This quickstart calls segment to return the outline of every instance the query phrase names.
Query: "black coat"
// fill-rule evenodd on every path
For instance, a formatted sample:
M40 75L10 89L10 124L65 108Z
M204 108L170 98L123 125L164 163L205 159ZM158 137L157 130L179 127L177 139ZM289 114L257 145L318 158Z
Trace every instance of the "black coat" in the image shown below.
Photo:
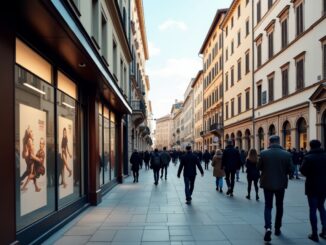
M182 170L183 170L183 175L187 177L189 177L196 176L197 172L196 171L196 166L198 167L202 175L204 174L204 172L202 167L200 164L198 157L196 156L191 152L188 152L182 156L181 159L178 171L178 177L180 177ZM184 171L183 169L184 168Z
M300 170L303 175L306 176L305 190L305 194L309 196L319 196L326 197L326 152L321 149L315 149L317 150L312 150L307 153L303 159L303 162Z
M232 146L228 145L230 146L226 146L225 150L223 151L222 160L222 168L223 168L227 171L235 172L236 170L240 169L241 164L241 160L239 151Z
M250 179L254 180L258 180L260 176L260 173L257 167L257 163L253 162L248 159L246 161L246 168L247 178Z
M202 157L203 161L205 162L209 162L211 158L211 154L209 152L205 152Z
M144 155L144 159L145 163L149 163L150 159L150 155L149 152L145 152Z
M131 170L136 171L140 170L139 169L139 167L142 161L142 159L139 154L138 152L133 152L130 159L130 164L131 162L132 166Z

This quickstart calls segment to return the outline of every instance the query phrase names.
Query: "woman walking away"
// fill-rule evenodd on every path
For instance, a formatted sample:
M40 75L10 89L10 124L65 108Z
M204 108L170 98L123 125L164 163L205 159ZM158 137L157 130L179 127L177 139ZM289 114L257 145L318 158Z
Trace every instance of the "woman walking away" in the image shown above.
M213 168L213 176L217 177L216 178L216 191L220 191L220 193L223 193L223 189L222 191L223 185L223 178L225 175L225 173L223 169L222 168L222 151L218 149L215 154L212 160L211 166L212 164Z
M259 171L257 167L258 159L257 151L254 149L250 149L248 156L246 160L246 169L248 185L248 195L245 197L250 200L251 186L253 181L256 193L256 198L257 202L259 200L258 189L258 181L260 177L260 175Z

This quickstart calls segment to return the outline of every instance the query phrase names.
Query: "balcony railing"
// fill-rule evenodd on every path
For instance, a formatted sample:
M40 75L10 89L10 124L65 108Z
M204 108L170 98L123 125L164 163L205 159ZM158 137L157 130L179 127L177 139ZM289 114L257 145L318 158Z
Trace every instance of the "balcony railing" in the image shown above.
M146 107L144 102L140 100L134 100L130 102L132 103L131 104L133 111L133 113L143 113L145 118L146 116Z
M215 123L211 125L210 126L210 131L214 131L223 130L223 125L219 123Z

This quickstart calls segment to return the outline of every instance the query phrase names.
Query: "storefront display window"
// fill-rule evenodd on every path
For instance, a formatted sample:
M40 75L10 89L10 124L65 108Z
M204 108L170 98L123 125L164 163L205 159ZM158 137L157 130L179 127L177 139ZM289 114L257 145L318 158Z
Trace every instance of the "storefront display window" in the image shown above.
M61 72L58 72L58 86L57 99L57 139L58 155L57 159L58 163L58 168L59 194L59 206L65 205L79 198L80 196L81 177L80 166L80 133L78 119L78 104L76 100L76 85Z
M283 126L283 145L285 149L290 149L292 148L291 139L291 127L289 122L287 121L286 121Z
M298 148L301 149L301 148L306 149L307 145L307 126L306 122L304 118L300 118L298 121L297 128L298 144Z
M104 163L103 154L103 108L101 103L99 103L99 115L98 119L99 131L99 150L100 168L100 172L99 170L100 178L100 183L101 187L104 183L103 174Z
M258 133L258 140L259 150L261 151L265 149L264 138L264 132L263 128L259 128Z
M117 143L116 132L116 124L115 115L112 111L110 114L110 153L111 175L111 179L117 177L116 160Z
M104 170L104 183L106 183L110 182L111 178L110 173L110 160L109 156L110 148L110 128L109 123L110 125L109 116L109 111L105 106L104 108L104 132L103 136L104 146L103 156Z

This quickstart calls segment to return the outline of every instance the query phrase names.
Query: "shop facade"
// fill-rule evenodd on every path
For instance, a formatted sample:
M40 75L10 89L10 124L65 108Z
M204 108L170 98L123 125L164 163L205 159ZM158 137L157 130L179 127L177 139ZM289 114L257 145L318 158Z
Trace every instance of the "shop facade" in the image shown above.
M71 8L66 1L32 1L0 11L1 20L0 31L5 34L0 37L1 62L0 111L3 117L0 121L2 135L0 142L2 148L0 155L4 165L1 173L0 190L5 198L0 205L0 215L5 222L0 223L0 244L38 244L81 212L90 205L96 205L101 202L101 196L116 184L122 182L124 174L127 173L124 154L128 150L123 148L125 137L125 115L132 112L127 99L117 85L114 77L94 48L90 37L74 18Z

